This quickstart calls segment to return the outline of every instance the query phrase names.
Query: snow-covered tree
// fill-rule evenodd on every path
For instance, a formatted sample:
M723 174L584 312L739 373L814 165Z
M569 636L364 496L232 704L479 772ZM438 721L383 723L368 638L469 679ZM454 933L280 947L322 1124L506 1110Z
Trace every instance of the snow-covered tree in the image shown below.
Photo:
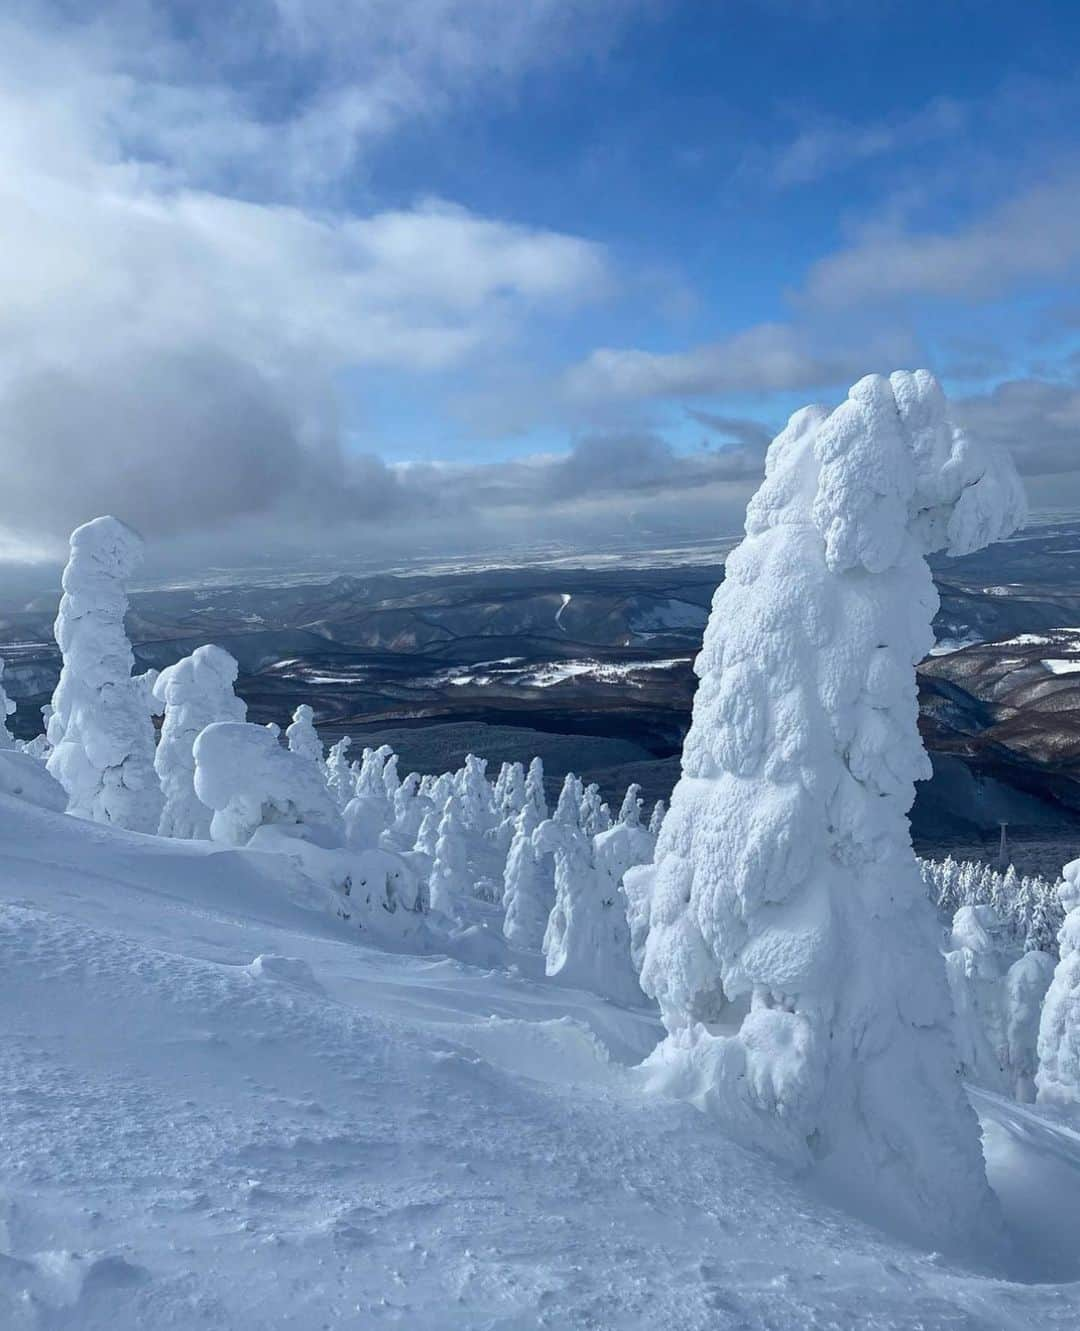
M610 812L601 797L599 787L596 783L591 783L584 789L579 817L582 828L588 835L595 836L611 827Z
M666 805L663 799L658 799L655 803L649 820L648 829L654 840L659 836L666 812Z
M817 1173L854 1205L935 1241L972 1240L996 1215L982 1160L978 1124L956 1072L948 990L933 917L912 850L907 819L916 781L931 775L918 730L915 667L934 643L930 624L939 602L925 557L932 552L966 554L1010 533L1025 515L1022 490L1007 455L977 445L953 424L935 379L924 371L863 378L834 412L812 407L796 413L768 452L765 480L747 508L746 539L728 557L696 667L700 680L677 783L652 866L627 873L626 890L642 899L648 926L641 984L659 1000L669 1036L649 1062L653 1076L710 1106L736 1134Z
M648 923L640 912L632 909L624 888L624 880L628 871L651 861L655 848L655 837L640 824L640 805L635 802L627 812L628 817L617 820L612 827L594 838L593 853L598 879L604 900L613 904L617 902L621 911L627 916L629 955L636 973L641 969Z
M583 795L582 783L574 773L567 773L564 780L552 819L560 825L581 830L581 810Z
M78 816L144 832L156 832L162 806L162 795L154 765L155 738L145 679L132 676L133 656L123 623L128 604L126 585L142 559L143 541L134 531L113 517L100 517L76 529L71 538L69 560L63 575L63 594L55 623L55 635L63 657L60 679L53 697L48 737L52 749L47 761L48 769L68 793L69 811Z
M541 757L535 756L529 766L525 782L525 797L533 806L539 820L544 821L548 816L548 810L544 787L544 769Z
M314 712L309 704L301 704L294 710L292 722L285 731L286 741L290 750L300 756L321 765L324 761L324 749L314 724Z
M344 736L331 747L324 764L325 780L326 785L339 808L343 810L354 794L354 780L347 755L352 743L351 737Z
M401 780L398 770L398 755L392 751L386 759L382 769L382 782L386 796L392 807L394 798L401 784Z
M459 916L463 900L471 895L466 838L460 796L454 792L448 799L440 819L429 885L430 908L452 918Z
M197 796L213 813L209 832L214 841L239 846L250 844L260 829L274 829L274 834L309 841L322 848L339 848L344 841L340 814L315 764L284 747L265 727L245 722L217 722L203 729L194 743L195 774L194 783Z
M1066 915L1058 937L1059 959L1043 1003L1038 1038L1038 1069L1035 1079L1038 1100L1046 1104L1080 1105L1080 858L1065 865L1058 891Z
M617 823L624 823L635 827L640 826L643 802L640 796L641 786L636 783L631 783L626 790L617 819Z
M438 838L438 831L442 816L441 812L432 807L424 815L417 833L414 849L418 852L434 859Z
M555 897L542 942L546 975L566 984L585 988L621 1003L641 1003L642 995L630 955L630 936L622 894L609 892L610 883L601 877L594 860L592 839L581 830L575 819L559 820L557 815L539 826L534 834L534 844L540 853L553 855Z
M486 760L470 754L466 756L464 767L458 772L455 784L460 800L460 809L464 827L473 837L482 837L496 826L497 814L493 806L492 788L486 777Z
M383 749L375 750L366 747L354 783L354 794L345 807L343 814L349 846L358 849L374 849L379 847L383 835L393 826L393 812L383 775L387 757Z
M1011 1095L1021 1103L1032 1103L1036 1098L1035 1078L1038 1066L1038 1039L1042 1007L1054 974L1055 958L1047 952L1030 948L1011 965L1005 977L1004 988L1005 1032Z
M7 726L7 718L16 712L16 703L9 698L4 688L3 677L5 666L4 660L0 657L0 748L15 748L15 740Z
M531 802L526 802L517 817L503 875L504 936L519 948L537 950L541 948L554 900L554 878L551 858L540 854L534 841L534 834L538 825L536 810Z
M419 773L411 772L398 785L392 800L392 833L395 844L402 849L410 849L414 847L425 815L432 807L429 801L418 794L421 781Z
M1010 1094L1012 1090L1006 1029L1005 978L1013 961L1018 959L1006 926L991 905L961 906L955 916L945 961L947 978L952 999L954 1039L964 1079L999 1093Z
M154 761L165 800L158 826L159 835L183 838L207 838L210 832L211 812L195 793L193 745L201 730L216 721L244 721L247 705L235 695L233 688L238 672L237 662L229 653L214 645L206 645L160 672L154 685L154 696L164 708L164 718Z

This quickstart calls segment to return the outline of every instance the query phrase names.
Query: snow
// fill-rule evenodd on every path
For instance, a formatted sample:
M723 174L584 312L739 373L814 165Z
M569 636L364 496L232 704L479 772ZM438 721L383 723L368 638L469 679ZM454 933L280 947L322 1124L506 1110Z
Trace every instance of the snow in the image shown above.
M141 837L33 809L0 795L0 1002L7 1017L0 1070L0 1124L6 1164L0 1189L0 1326L88 1331L270 1331L290 1327L401 1326L413 1331L590 1327L621 1331L828 1327L935 1331L953 1327L1070 1330L1080 1318L1080 1283L1080 1267L1080 1131L1062 1120L979 1093L992 1177L1016 1226L1014 1265L961 1264L901 1243L835 1210L769 1160L740 1148L690 1106L644 1092L633 1068L663 1033L654 1017L527 974L476 967L445 955L378 951L304 895L277 855Z
M1059 895L1067 913L1058 935L1059 959L1042 1008L1038 1042L1039 1065L1035 1080L1039 1103L1080 1106L1080 860L1074 860L1064 866Z
M498 670L484 670L483 666L512 666L521 658L507 658L504 662L493 661L467 667L455 667L417 681L422 686L484 687L496 684L512 687L533 688L549 688L569 680L582 678L605 684L616 684L643 687L634 677L638 672L663 671L685 666L688 658L682 657L622 662L602 662L591 659L568 659Z
M240 721L213 723L201 731L194 744L194 788L201 802L213 811L209 830L212 840L237 847L248 844L260 829L269 828L331 848L344 844L344 831L340 815L317 765L281 745L277 736L262 726Z
M157 831L163 799L154 766L155 739L151 718L153 677L132 677L133 655L124 628L128 583L142 559L143 540L122 522L106 515L77 528L71 537L69 560L63 575L63 593L54 628L64 663L53 699L47 739L52 747L47 768L69 794L69 811L78 816L147 832Z
M238 672L237 662L229 653L214 645L206 645L161 672L154 685L154 697L164 706L164 717L154 762L162 787L164 802L158 829L160 835L193 838L210 836L211 811L197 796L194 783L195 764L193 749L199 733L212 722L246 719L246 705L233 691Z
M834 412L812 407L796 413L769 449L764 482L747 507L746 540L730 554L695 668L700 679L681 769L651 867L631 869L624 878L635 938L647 927L641 975L643 989L658 999L669 1035L647 1065L652 1086L689 1098L744 1141L805 1171L849 1204L940 1244L995 1240L995 1205L986 1183L975 1118L963 1101L952 1034L949 993L907 823L915 782L931 772L918 732L915 667L933 644L931 622L939 604L925 556L936 551L966 554L1010 532L1024 517L1023 493L1009 458L978 446L951 423L941 390L928 373L863 378Z
M1042 659L1040 664L1055 675L1062 675L1080 672L1080 660L1072 659Z

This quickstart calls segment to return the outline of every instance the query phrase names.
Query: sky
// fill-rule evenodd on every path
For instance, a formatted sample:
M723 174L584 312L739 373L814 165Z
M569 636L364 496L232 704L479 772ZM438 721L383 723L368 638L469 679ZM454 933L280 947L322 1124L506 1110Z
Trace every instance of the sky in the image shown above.
M7 0L0 28L0 559L53 559L74 525L109 510L141 530L162 560L265 559L273 552L474 552L488 557L530 541L585 547L727 536L738 529L770 439L799 405L836 402L862 374L926 365L941 377L960 423L1013 449L1035 509L1080 507L1080 7L1076 3L896 0L391 0Z

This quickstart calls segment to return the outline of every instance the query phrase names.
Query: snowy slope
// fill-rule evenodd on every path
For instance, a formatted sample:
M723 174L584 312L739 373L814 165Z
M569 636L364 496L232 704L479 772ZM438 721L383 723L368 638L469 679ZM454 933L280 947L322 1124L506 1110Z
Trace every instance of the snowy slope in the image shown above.
M370 947L290 878L280 858L119 833L0 798L0 1150L0 1328L134 1328L536 1328L1073 1328L1080 1323L1080 1285L1023 1283L913 1250L830 1209L764 1161L729 1144L713 1123L689 1107L644 1096L631 1068L660 1035L649 1010L627 1011L522 973L482 970L452 959L395 954ZM1080 1130L981 1094L994 1180L1018 1229L1014 1278L1080 1278Z

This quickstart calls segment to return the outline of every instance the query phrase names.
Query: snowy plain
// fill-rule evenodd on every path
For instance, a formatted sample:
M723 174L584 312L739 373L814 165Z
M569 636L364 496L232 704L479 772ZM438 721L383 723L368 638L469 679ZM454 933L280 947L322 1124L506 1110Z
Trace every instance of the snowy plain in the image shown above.
M719 1126L688 1106L647 1093L633 1068L663 1034L650 1008L623 1008L541 978L532 959L477 926L452 956L426 953L422 931L399 953L375 946L308 892L284 857L119 832L0 797L3 1046L0 1131L6 1165L0 1192L0 1326L67 1329L347 1327L470 1328L1072 1328L1080 1324L1080 1124L977 1092L991 1176L1005 1207L1015 1251L993 1265L921 1251L838 1212L776 1166L728 1142Z

